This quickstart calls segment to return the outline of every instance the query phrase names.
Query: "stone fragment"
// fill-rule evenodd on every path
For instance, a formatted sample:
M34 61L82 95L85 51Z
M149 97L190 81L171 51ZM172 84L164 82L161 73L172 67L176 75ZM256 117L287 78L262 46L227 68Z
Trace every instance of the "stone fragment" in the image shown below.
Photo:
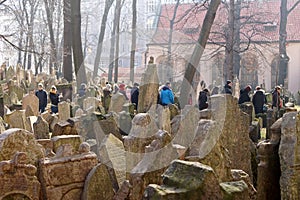
M245 200L249 199L248 187L246 183L242 180L243 181L227 182L220 183L220 185L223 195L223 199L227 199L238 200L242 199Z
M64 135L60 136L56 136L52 138L51 139L51 140L53 144L53 150L55 153L57 152L59 147L67 144L71 145L73 150L75 151L79 149L80 144L82 143L82 139L81 136L77 135Z
M65 121L69 119L70 117L70 103L69 103L65 101L61 102L58 105L59 121Z

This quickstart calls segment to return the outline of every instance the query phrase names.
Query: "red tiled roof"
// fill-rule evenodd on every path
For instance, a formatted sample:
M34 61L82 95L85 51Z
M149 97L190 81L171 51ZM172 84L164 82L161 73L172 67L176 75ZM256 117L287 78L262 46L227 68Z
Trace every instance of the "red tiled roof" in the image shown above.
M260 2L256 1L245 3L241 11L241 40L246 41L251 37L251 41L262 42L279 41L280 4L280 0L270 0L268 1ZM174 30L172 39L174 43L188 43L195 42L198 38L202 23L206 13L206 8L199 4L198 5L192 4L182 4L178 7L173 30ZM155 34L151 43L168 43L168 33L170 25L170 20L173 16L175 4L165 4L167 5L162 5L161 12L158 22L156 34ZM219 8L212 28L209 40L215 42L225 42L224 35L226 29L228 12L224 4L222 4ZM287 32L288 36L287 41L300 41L300 4L288 15ZM293 5L296 0L288 0L288 9Z

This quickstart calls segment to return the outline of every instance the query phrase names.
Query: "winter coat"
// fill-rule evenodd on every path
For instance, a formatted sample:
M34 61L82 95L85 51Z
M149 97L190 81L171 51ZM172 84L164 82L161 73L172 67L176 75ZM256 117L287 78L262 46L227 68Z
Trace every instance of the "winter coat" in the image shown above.
M232 92L231 85L230 87L227 83L224 87L224 93L227 94L231 94L232 96Z
M266 102L266 98L263 90L257 90L253 96L252 101L252 102L254 106L255 114L263 113L263 107Z
M49 96L50 100L52 105L53 105L57 106L59 102L59 94L51 92L50 91Z
M39 100L39 109L40 111L44 111L45 107L46 109L47 103L47 94L45 90L37 90L35 94L38 98Z
M198 101L199 110L202 110L208 108L208 102L207 104L208 99L207 94L205 91L201 91L199 94Z
M139 88L135 87L133 87L131 91L131 103L134 103L136 106L137 108L138 104L139 90Z
M243 90L240 90L240 98L239 96L238 104L241 104L245 102L250 102L251 101L249 95L249 90L245 89L241 89Z
M174 104L174 97L173 93L169 87L165 86L164 86L161 91L160 94L160 100L163 106L171 104Z
M280 104L281 100L280 98L280 94L276 89L272 94L272 108L275 107L280 108L281 106L281 102Z
M81 87L78 91L79 97L82 97L86 95L86 89L82 88Z

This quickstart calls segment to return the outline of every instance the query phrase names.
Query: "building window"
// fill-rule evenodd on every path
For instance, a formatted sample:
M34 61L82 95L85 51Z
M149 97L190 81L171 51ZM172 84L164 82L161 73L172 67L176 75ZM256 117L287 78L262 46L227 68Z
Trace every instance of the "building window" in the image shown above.
M147 11L151 13L151 12L155 12L155 0L148 0L147 5Z

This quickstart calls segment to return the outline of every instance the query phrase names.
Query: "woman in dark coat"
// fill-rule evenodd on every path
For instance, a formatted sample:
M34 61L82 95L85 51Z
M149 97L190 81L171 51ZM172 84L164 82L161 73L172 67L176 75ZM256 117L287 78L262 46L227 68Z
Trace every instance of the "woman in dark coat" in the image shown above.
M251 87L249 84L247 87L241 90L240 91L240 96L238 102L238 104L241 104L245 102L250 102L249 92L250 92L252 88Z
M256 115L260 113L263 113L263 107L266 102L266 99L264 90L261 89L259 85L258 87L257 85L256 90L253 96L252 101L252 102L254 106L255 113Z
M208 93L209 93L208 89L204 89L203 91L200 91L198 99L198 102L199 110L202 110L208 108Z
M57 92L57 90L55 86L52 86L50 91L49 96L51 103L51 112L53 113L57 113L58 111L59 95Z

